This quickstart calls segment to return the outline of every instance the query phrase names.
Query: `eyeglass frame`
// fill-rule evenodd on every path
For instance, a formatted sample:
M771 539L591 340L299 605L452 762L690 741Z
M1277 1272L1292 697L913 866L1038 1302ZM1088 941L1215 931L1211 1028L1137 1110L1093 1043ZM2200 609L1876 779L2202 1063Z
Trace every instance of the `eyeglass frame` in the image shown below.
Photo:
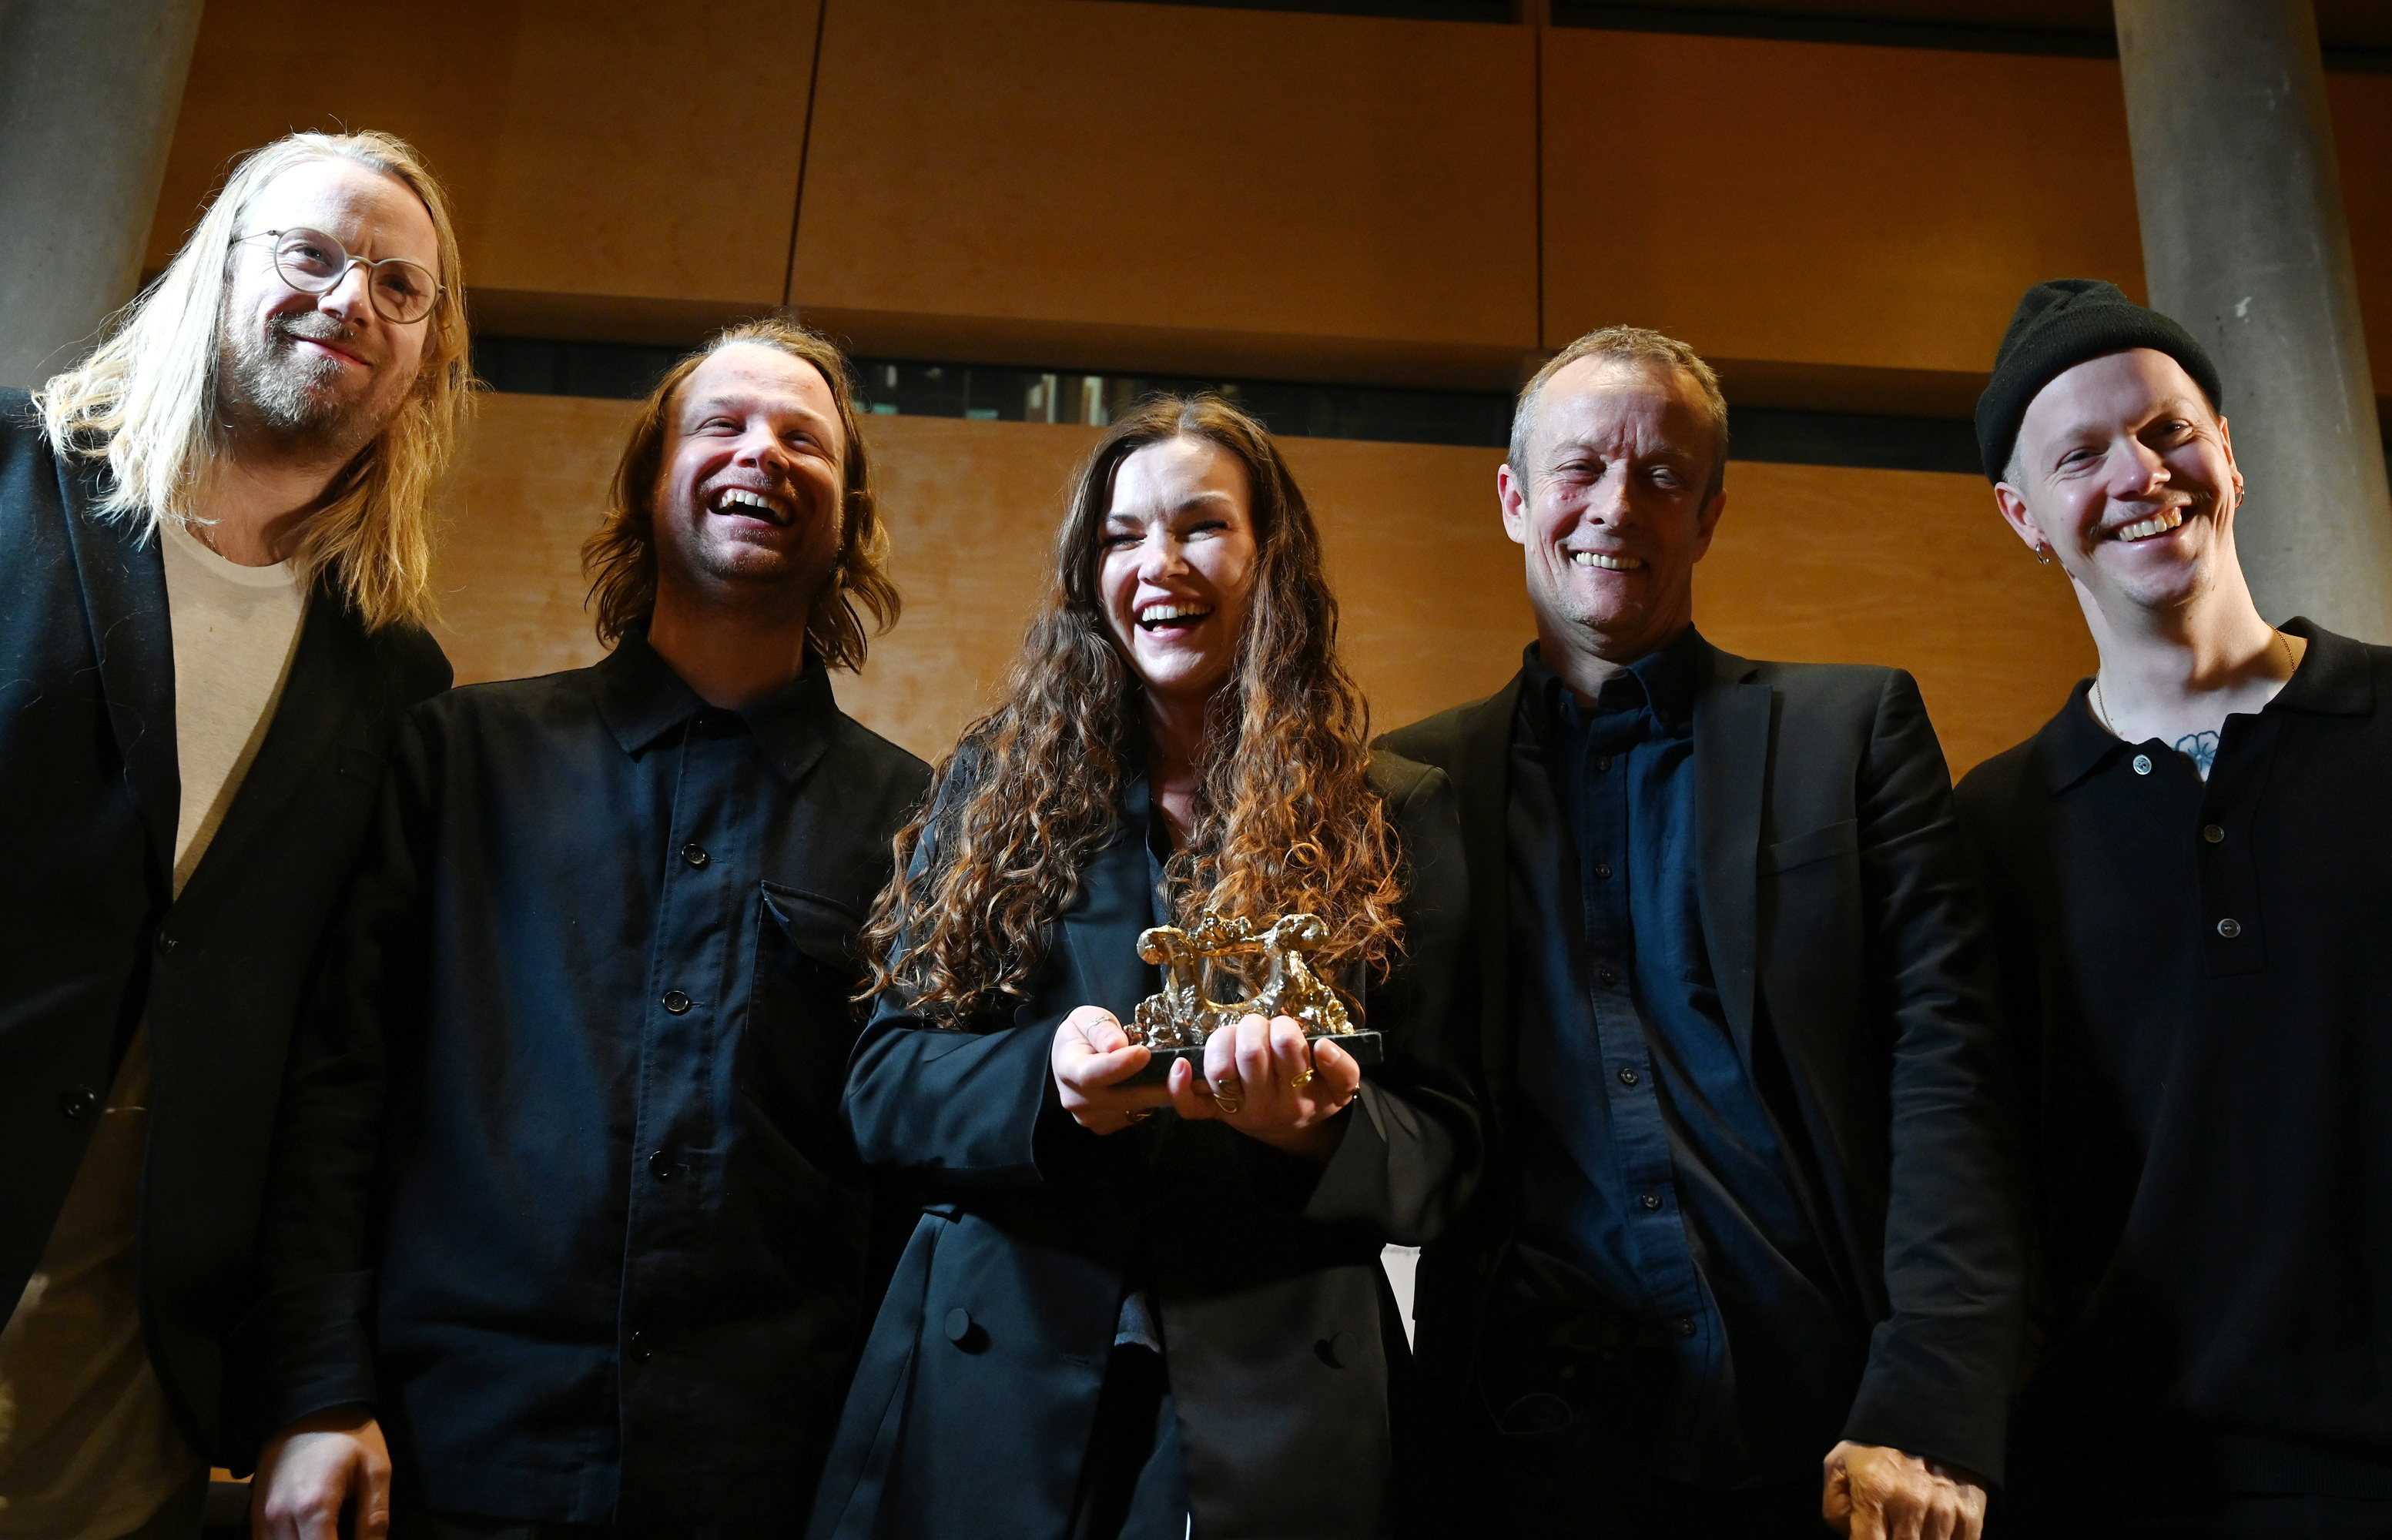
M343 257L343 265L319 288L311 288L293 279L281 266L279 244L269 254L269 262L280 279L297 292L318 295L331 293L344 283L353 268L362 265L370 270L366 291L370 305L380 318L395 326L427 323L448 291L430 268L410 259L396 256L371 260L352 253L334 237L312 226L291 226L252 232L232 239L233 246L262 238L279 239L286 233L302 232L318 236ZM422 315L404 321L384 312L371 276L378 267L396 263L415 268L432 279L432 299Z

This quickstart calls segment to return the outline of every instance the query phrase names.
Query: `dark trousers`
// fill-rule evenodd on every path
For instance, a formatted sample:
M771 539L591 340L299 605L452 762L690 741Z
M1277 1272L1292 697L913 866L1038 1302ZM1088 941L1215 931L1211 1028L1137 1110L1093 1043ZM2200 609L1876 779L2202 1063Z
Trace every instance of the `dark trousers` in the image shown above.
M1808 1480L1718 1491L1657 1478L1642 1469L1643 1459L1584 1422L1528 1435L1489 1433L1475 1452L1454 1517L1455 1536L1504 1535L1509 1540L1816 1540L1828 1533L1821 1514L1821 1482Z
M2173 1511L2138 1513L2129 1506L2101 1511L2049 1501L2028 1511L2004 1512L1998 1501L1989 1512L1988 1534L1992 1540L2392 1540L2392 1500L2343 1497L2308 1494L2222 1494L2196 1505L2186 1505L2180 1494L2150 1493L2152 1501Z
M1145 1347L1124 1343L1112 1349L1100 1391L1096 1421L1071 1534L1072 1540L1183 1540L1189 1526L1183 1453L1163 1358Z
M394 1505L389 1540L795 1540L802 1532L802 1515L786 1528L725 1525L628 1526L546 1522L406 1508ZM354 1533L345 1515L340 1532L344 1536Z
M1498 1345L1483 1365L1472 1437L1450 1512L1450 1530L1455 1537L1500 1534L1510 1540L1817 1540L1828 1532L1821 1513L1822 1479L1814 1475L1730 1489L1705 1488L1660 1477L1651 1472L1652 1407L1661 1404L1670 1360L1667 1341L1632 1322L1589 1319Z

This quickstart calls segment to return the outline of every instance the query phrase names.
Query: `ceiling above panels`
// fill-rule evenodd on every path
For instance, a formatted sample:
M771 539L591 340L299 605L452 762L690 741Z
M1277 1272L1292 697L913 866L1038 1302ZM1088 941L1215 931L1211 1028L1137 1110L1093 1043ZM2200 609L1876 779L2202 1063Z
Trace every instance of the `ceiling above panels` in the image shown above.
M1571 6L1567 0L1554 0L1555 12L1604 10L1695 13L1706 20L1794 19L1830 21L1866 20L1960 28L2087 33L2107 36L2113 31L2110 0L1643 0L1630 6ZM2315 0L2321 40L2328 48L2392 50L2392 4L2383 0Z

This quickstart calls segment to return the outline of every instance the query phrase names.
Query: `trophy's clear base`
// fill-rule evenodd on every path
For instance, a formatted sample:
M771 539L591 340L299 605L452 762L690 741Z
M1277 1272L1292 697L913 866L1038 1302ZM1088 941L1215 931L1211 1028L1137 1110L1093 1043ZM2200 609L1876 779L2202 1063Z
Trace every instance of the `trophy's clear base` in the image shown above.
M1137 1085L1164 1082L1175 1060L1185 1059L1192 1065L1200 1081L1202 1077L1204 1048L1201 1045L1154 1050L1148 1065L1121 1083ZM1353 1056L1366 1069L1384 1061L1383 1035L1373 1030L1358 1030L1347 1033L1316 1035L1307 1040L1313 1042L1330 1042Z

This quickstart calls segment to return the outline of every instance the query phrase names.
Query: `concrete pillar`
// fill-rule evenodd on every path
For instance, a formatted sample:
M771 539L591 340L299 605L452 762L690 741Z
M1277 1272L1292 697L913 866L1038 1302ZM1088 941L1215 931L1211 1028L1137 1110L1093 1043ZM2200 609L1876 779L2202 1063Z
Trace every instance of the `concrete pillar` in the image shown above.
M2376 642L2392 641L2392 513L2311 0L2113 0L2151 304L2186 326L2210 351L2222 376L2234 449L2246 480L2246 500L2237 519L2237 545L2259 610L2272 623L2303 614L2330 628Z
M73 360L108 315L134 295L201 17L202 0L0 0L0 385L32 387Z

